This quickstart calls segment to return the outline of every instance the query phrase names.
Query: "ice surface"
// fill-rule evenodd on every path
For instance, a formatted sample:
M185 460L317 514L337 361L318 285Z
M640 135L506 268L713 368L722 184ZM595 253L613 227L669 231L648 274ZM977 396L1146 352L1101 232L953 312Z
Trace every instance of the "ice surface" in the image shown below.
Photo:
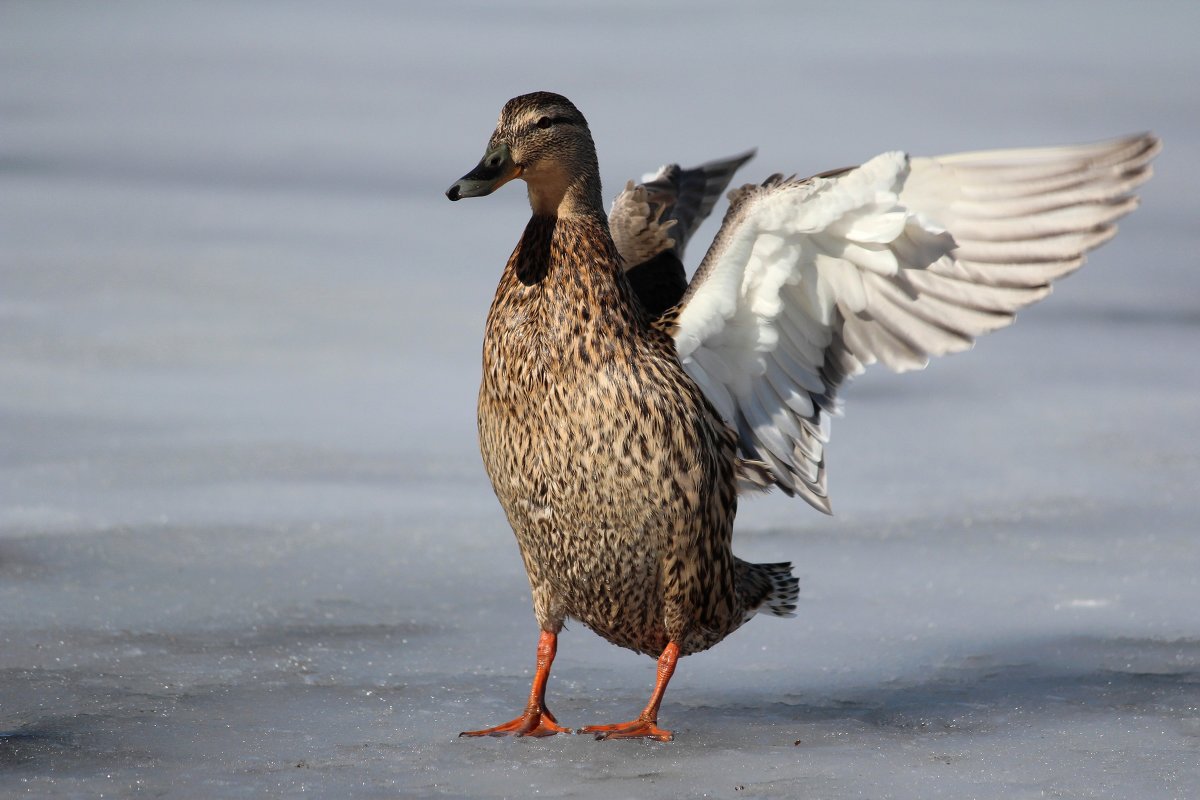
M654 5L301 3L9 2L0 11L0 667L0 796L482 797L1159 798L1200 797L1200 201L1199 6L1107 3ZM803 588L798 620L759 619L714 650L682 662L662 711L676 743L455 739L456 732L514 716L526 696L536 636L521 564L474 448L474 401L482 323L499 270L528 213L518 186L483 201L450 205L440 193L477 160L504 99L543 87L572 96L592 121L608 190L669 159L690 163L760 147L744 177L835 168L899 146L919 153L1090 140L1151 128L1167 143L1141 208L1083 270L1015 326L915 376L868 375L852 386L830 450L834 519L779 497L744 504L735 546L749 560L795 560ZM562 638L549 697L569 726L629 718L646 701L654 665L575 627Z

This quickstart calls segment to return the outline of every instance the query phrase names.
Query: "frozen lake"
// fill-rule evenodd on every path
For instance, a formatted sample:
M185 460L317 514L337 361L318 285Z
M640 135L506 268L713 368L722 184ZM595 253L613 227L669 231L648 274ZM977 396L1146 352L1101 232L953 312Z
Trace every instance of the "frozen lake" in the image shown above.
M0 11L0 744L0 796L63 797L441 797L1188 798L1200 796L1200 110L1200 5L1099 3L764 5L752 12L722 5L617 3L591 12L550 4L232 3L9 2ZM441 193L478 160L503 101L536 88L567 94L591 120L609 197L626 180L671 159L689 164L759 146L743 177L816 172L901 147L918 154L1091 140L1152 128L1166 142L1140 211L1048 300L968 353L905 376L869 373L848 388L829 454L835 518L779 496L744 502L734 546L749 561L794 560L803 587L797 620L758 619L714 650L682 661L662 709L675 743L456 739L457 731L510 719L525 701L537 635L520 558L476 453L474 409L482 325L496 280L529 212L520 187L452 206ZM645 704L655 665L575 626L561 638L549 702L570 727L629 718Z

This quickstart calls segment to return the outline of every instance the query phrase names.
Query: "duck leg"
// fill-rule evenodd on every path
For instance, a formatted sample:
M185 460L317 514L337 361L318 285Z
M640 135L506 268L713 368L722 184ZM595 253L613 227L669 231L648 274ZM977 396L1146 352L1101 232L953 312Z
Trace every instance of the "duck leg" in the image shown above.
M624 738L647 738L662 741L670 741L674 739L672 731L659 728L657 724L658 711L667 686L673 674L679 655L679 646L670 641L659 658L656 684L648 704L638 718L630 722L611 725L597 725L580 728L579 733L594 733L597 739Z
M561 733L572 733L571 729L559 726L553 714L546 708L545 693L551 666L556 653L557 635L543 630L540 635L537 651L536 669L531 688L529 700L524 712L520 717L497 726L480 730L461 732L459 736L524 736L543 737Z

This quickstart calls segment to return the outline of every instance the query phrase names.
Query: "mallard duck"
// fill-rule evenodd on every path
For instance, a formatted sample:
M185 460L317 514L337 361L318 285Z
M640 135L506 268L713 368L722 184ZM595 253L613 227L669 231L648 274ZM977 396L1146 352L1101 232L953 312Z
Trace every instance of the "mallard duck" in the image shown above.
M658 722L660 703L680 657L711 648L758 613L792 616L799 588L788 563L752 564L733 556L731 542L739 491L775 487L829 513L824 451L841 384L876 360L897 371L922 367L930 356L967 349L978 335L1011 323L1016 310L1049 294L1051 281L1081 266L1083 254L1114 235L1114 221L1137 205L1131 190L1148 179L1158 140L1148 134L1088 145L913 158L891 151L858 166L800 180L777 175L734 191L721 228L690 283L683 278L681 258L688 236L748 155L686 171L672 165L622 191L606 219L595 147L585 118L565 96L541 91L507 101L480 163L447 191L449 199L485 196L517 177L526 182L533 214L503 271L487 320L478 408L479 437L486 470L514 533L529 577L539 638L535 674L526 710L515 720L462 735L542 736L568 732L547 708L546 687L564 620L574 618L611 642L658 659L658 679L646 708L631 722L580 728L601 738L673 738Z

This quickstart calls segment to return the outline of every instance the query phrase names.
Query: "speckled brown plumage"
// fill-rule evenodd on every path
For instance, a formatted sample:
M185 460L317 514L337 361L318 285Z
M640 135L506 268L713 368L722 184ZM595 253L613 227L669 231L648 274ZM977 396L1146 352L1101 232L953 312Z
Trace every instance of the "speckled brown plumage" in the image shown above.
M673 639L685 655L710 647L742 623L747 604L740 594L730 543L736 500L734 482L735 438L680 367L672 340L648 324L621 272L602 219L533 218L507 265L489 315L484 344L484 372L479 401L480 440L486 468L517 537L529 576L537 619L543 629L557 632L569 615L616 644L655 656Z
M485 467L518 541L531 586L535 616L544 634L556 635L570 616L615 644L660 658L659 700L678 656L702 651L727 637L783 585L795 587L786 565L750 565L730 552L738 470L735 436L681 367L673 340L651 322L627 281L602 208L594 148L581 114L562 97L541 93L509 101L483 162L447 193L453 198L487 193L512 176L528 181L534 213L504 269L487 321L478 411L479 433ZM538 725L545 698L532 696L525 717L479 733L541 735L557 732ZM633 733L596 728L605 734L670 737L651 720ZM538 668L543 687L553 653Z

